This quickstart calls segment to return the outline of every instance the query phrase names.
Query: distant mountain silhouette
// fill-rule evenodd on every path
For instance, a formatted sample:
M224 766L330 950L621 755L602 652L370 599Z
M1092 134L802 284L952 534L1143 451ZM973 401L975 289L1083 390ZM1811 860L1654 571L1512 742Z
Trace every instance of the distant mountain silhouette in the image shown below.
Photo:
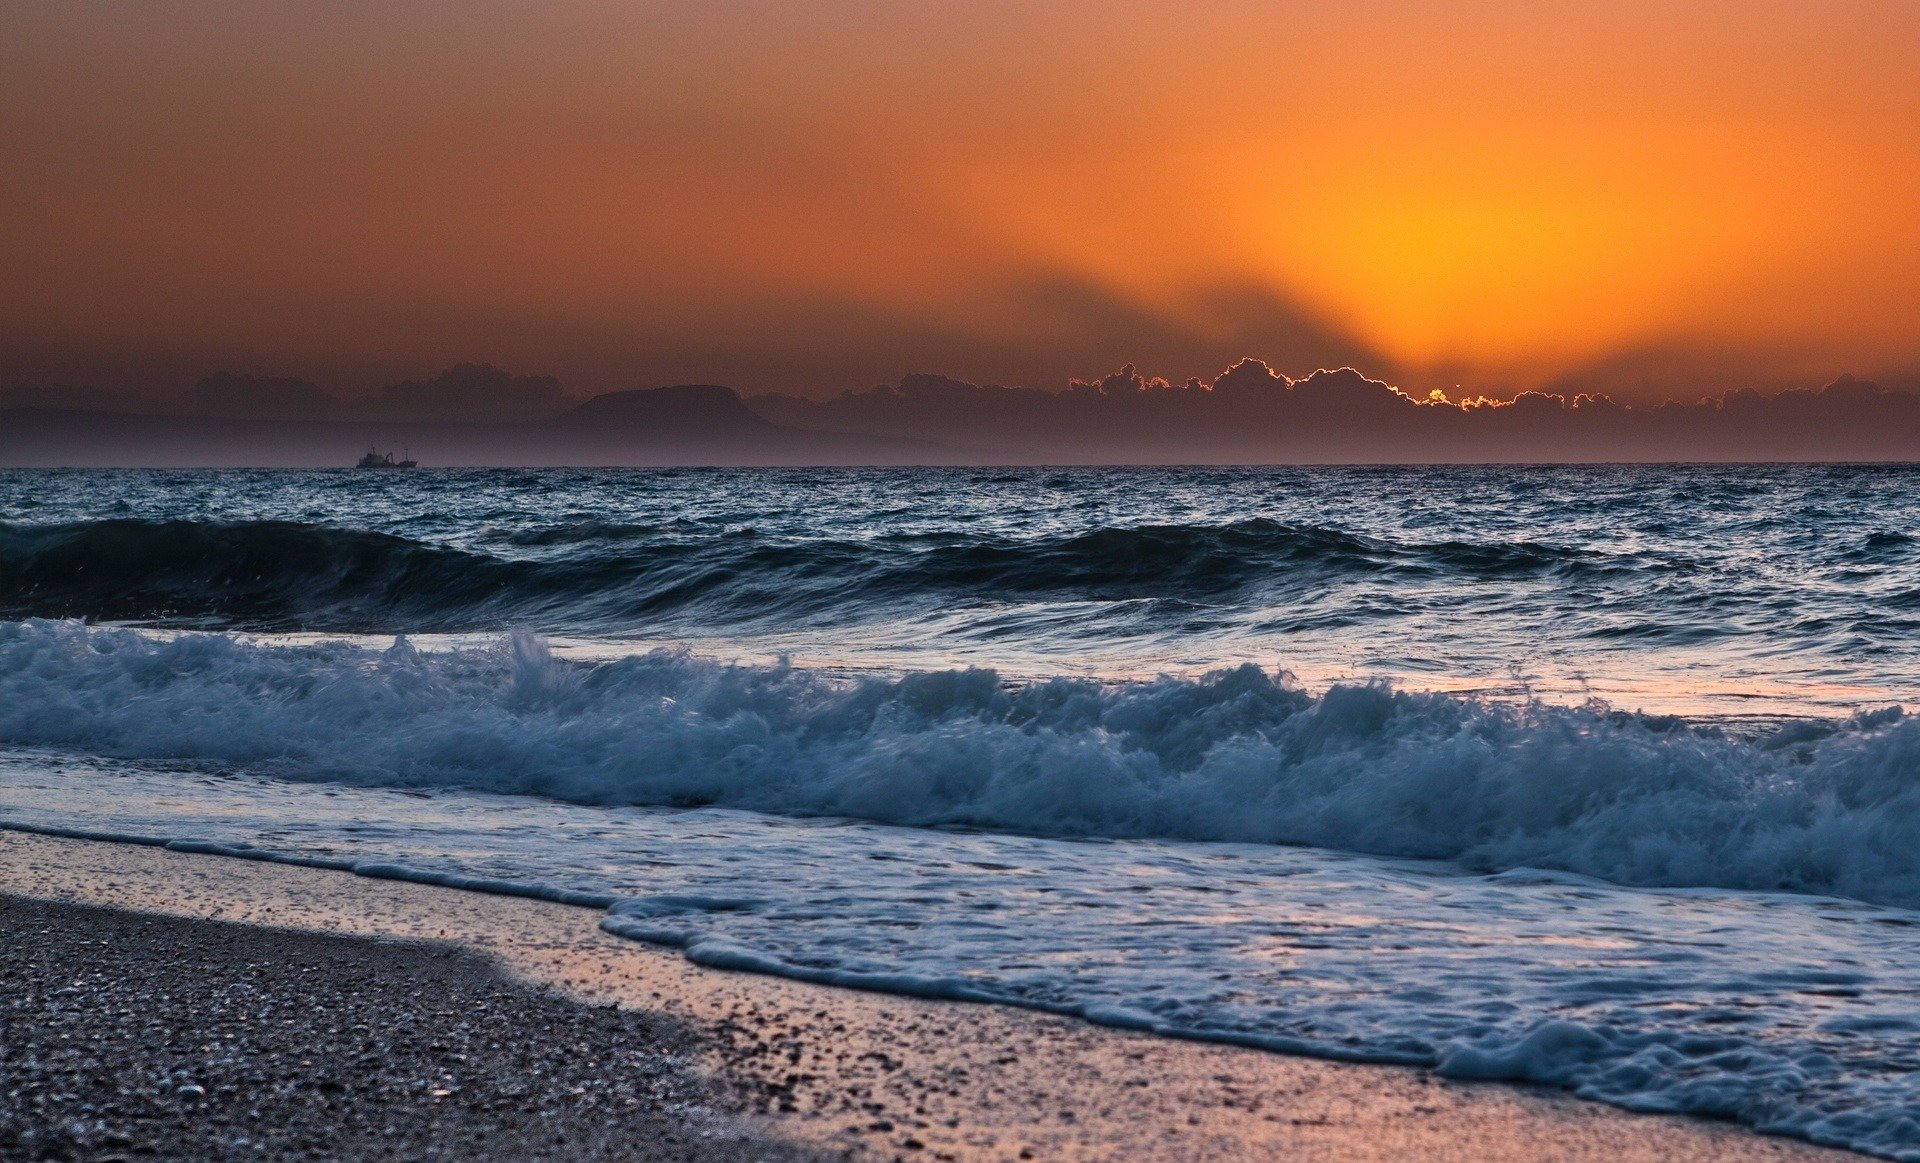
M1257 360L1242 360L1213 380L1176 385L1143 377L1132 368L1060 391L975 385L937 375L909 375L899 383L820 402L779 395L744 400L729 387L701 384L612 392L573 405L557 381L463 364L426 383L383 392L380 403L403 399L452 410L462 383L476 388L474 419L299 419L275 411L253 393L270 388L308 408L318 397L306 382L225 376L203 383L199 400L221 407L222 415L158 415L93 408L17 408L0 411L0 466L345 466L371 443L410 450L426 466L1117 463L1485 463L1667 461L1920 460L1920 394L1843 377L1822 388L1777 392L1737 391L1693 402L1631 408L1601 395L1524 393L1510 401L1417 398L1347 367L1290 379Z
M19 467L193 466L338 467L350 466L370 442L390 448L406 447L425 466L898 464L956 460L965 454L936 442L785 427L755 414L732 389L711 385L687 385L599 395L553 418L530 421L481 421L284 420L223 416L161 416L73 409L19 408L0 411L0 465Z
M208 415L238 418L296 420L324 418L337 410L340 402L314 383L292 377L264 377L223 372L203 378L194 388L193 401L197 412Z
M1074 383L1065 391L975 385L928 373L823 401L778 395L752 397L747 404L775 423L912 439L933 436L967 446L978 460L996 463L1190 463L1241 464L1920 460L1920 394L1843 376L1825 387L1765 394L1747 389L1689 402L1630 408L1603 395L1523 393L1511 400L1417 398L1351 368L1324 369L1295 380L1256 360L1242 360L1213 380L1174 384L1141 376L1131 365L1099 381Z
M720 434L774 434L782 429L749 408L731 387L701 384L613 392L592 397L561 418L560 425L567 427L613 425L660 434L669 433L707 438Z
M357 402L368 417L394 421L456 421L483 418L500 421L549 419L564 413L574 403L559 380L550 376L516 376L488 364L460 363L425 381L405 381L384 386L373 398Z

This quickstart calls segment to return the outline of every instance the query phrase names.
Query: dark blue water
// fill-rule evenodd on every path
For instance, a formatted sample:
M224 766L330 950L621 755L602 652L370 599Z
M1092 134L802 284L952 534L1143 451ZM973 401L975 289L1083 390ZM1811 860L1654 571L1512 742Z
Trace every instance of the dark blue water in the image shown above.
M1558 469L84 472L0 474L0 825L159 840L606 905L610 932L682 948L698 962L874 988L1027 1004L1136 1028L1550 1084L1637 1109L1695 1112L1902 1159L1919 1159L1920 719L1907 714L1920 674L1920 555L1913 469L1864 467Z
M1906 698L1920 679L1920 480L1911 467L1655 467L1569 468L421 471L415 472L131 471L0 474L0 617L72 617L185 627L338 634L458 634L522 628L557 637L563 651L609 652L676 641L730 656L788 655L817 666L912 669L977 663L1024 675L1189 673L1244 662L1288 669L1309 684L1383 675L1411 687L1536 695L1567 703L1598 696L1624 707L1722 715L1822 714Z

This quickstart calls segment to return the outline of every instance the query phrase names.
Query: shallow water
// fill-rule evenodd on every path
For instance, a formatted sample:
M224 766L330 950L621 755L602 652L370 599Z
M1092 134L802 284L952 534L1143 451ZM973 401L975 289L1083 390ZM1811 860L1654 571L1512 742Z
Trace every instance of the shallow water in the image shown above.
M684 947L696 960L862 986L1034 1004L1119 1024L1334 1055L1423 1063L1457 1076L1536 1079L1627 1106L1702 1112L1891 1156L1920 1158L1920 863L1920 725L1895 706L1914 688L1920 564L1909 469L1767 468L574 472L0 474L0 632L0 822L242 847L496 889L588 894L615 933Z
M19 755L0 763L0 804L11 823L180 841L193 850L256 849L356 867L373 875L536 893L613 907L604 927L623 936L681 947L695 962L870 989L1010 1003L1083 1016L1102 1023L1343 1058L1429 1065L1452 1077L1541 1081L1630 1108L1732 1117L1755 1127L1902 1157L1913 1155L1913 1073L1920 1061L1920 914L1828 898L1699 890L1633 891L1569 875L1522 871L1478 876L1444 863L1392 861L1309 848L1139 840L1093 841L918 829L717 809L602 808L451 790L421 795Z

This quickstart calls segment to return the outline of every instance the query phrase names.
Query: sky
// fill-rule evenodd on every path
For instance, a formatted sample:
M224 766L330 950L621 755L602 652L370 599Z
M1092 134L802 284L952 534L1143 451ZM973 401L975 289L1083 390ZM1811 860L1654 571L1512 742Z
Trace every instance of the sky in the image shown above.
M933 371L971 382L1053 387L1129 365L1178 383L1253 356L1291 375L1347 364L1417 392L1605 391L1632 402L1822 383L1843 372L1895 382L1920 376L1920 10L1911 0L1348 0L1342 3L703 1L0 1L0 244L10 275L0 293L0 386L58 382L165 388L223 369L363 390L470 360L561 380L581 392L698 381L820 397Z

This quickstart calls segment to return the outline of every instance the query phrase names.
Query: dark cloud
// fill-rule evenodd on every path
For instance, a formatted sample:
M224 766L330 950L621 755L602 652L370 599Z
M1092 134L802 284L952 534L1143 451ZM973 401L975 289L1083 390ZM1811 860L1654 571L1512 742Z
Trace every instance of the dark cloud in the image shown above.
M313 382L298 378L257 376L222 372L202 379L195 385L193 400L196 410L208 415L286 419L326 419L337 413L340 402Z
M350 397L341 414L379 404L392 413L445 414L449 398L479 408L499 394L507 408L556 407L551 387L500 391L505 368L540 369L582 394L665 384L724 383L746 394L779 392L816 398L897 378L905 368L935 369L977 383L1014 383L1056 388L1092 367L1115 367L1132 360L1148 375L1186 376L1222 367L1250 352L1288 369L1354 365L1391 378L1400 372L1380 351L1276 291L1248 286L1215 287L1173 310L1137 302L1093 281L1064 272L997 285L959 307L917 310L901 305L820 295L763 295L722 304L691 300L637 316L608 317L600 322L559 314L533 317L458 304L395 306L391 331L380 333L378 351L347 347L306 360L263 339L230 348L63 346L0 332L0 383L81 381L184 399L197 379L216 367L299 375ZM481 362L427 379L421 372L478 356ZM336 330L349 334L351 320L341 319Z
M919 373L822 401L775 393L743 398L732 388L712 385L623 390L578 400L555 377L516 375L486 365L460 364L429 380L406 382L346 404L305 380L225 374L208 377L164 426L120 395L67 391L15 397L0 430L7 463L334 463L371 439L437 452L433 463L566 464L895 462L900 463L1291 463L1920 460L1920 389L1843 376L1821 386L1768 391L1745 387L1690 401L1638 404L1598 392L1525 392L1504 400L1413 393L1349 366L1290 373L1260 359L1233 360L1210 380L1169 381L1128 363L1103 378L1069 379L1058 389L982 384L939 373ZM163 428L166 460L143 459Z
M1728 348L1679 341L1638 345L1607 353L1537 385L1537 390L1557 395L1604 394L1641 406L1677 400L1691 402L1741 389L1755 389L1776 392L1819 382L1822 373L1831 375L1830 357L1788 347Z
M53 384L26 383L0 389L0 409L65 409L136 414L176 410L172 401L159 399L147 393L79 384Z
M385 419L413 421L494 419L513 420L549 417L563 412L573 401L557 378L546 376L517 376L487 364L459 363L427 381L407 381L387 385L360 410Z
M1180 386L1142 376L1131 364L1100 380L1077 381L1063 392L975 385L941 376L922 375L821 403L770 395L748 400L760 413L783 424L913 439L942 438L966 444L988 459L1071 462L1290 463L1774 460L1899 460L1920 458L1920 394L1844 376L1821 388L1765 392L1743 389L1692 402L1633 407L1603 394L1526 392L1508 400L1417 397L1351 368L1324 369L1293 379L1259 360L1237 361L1210 382L1193 379Z

